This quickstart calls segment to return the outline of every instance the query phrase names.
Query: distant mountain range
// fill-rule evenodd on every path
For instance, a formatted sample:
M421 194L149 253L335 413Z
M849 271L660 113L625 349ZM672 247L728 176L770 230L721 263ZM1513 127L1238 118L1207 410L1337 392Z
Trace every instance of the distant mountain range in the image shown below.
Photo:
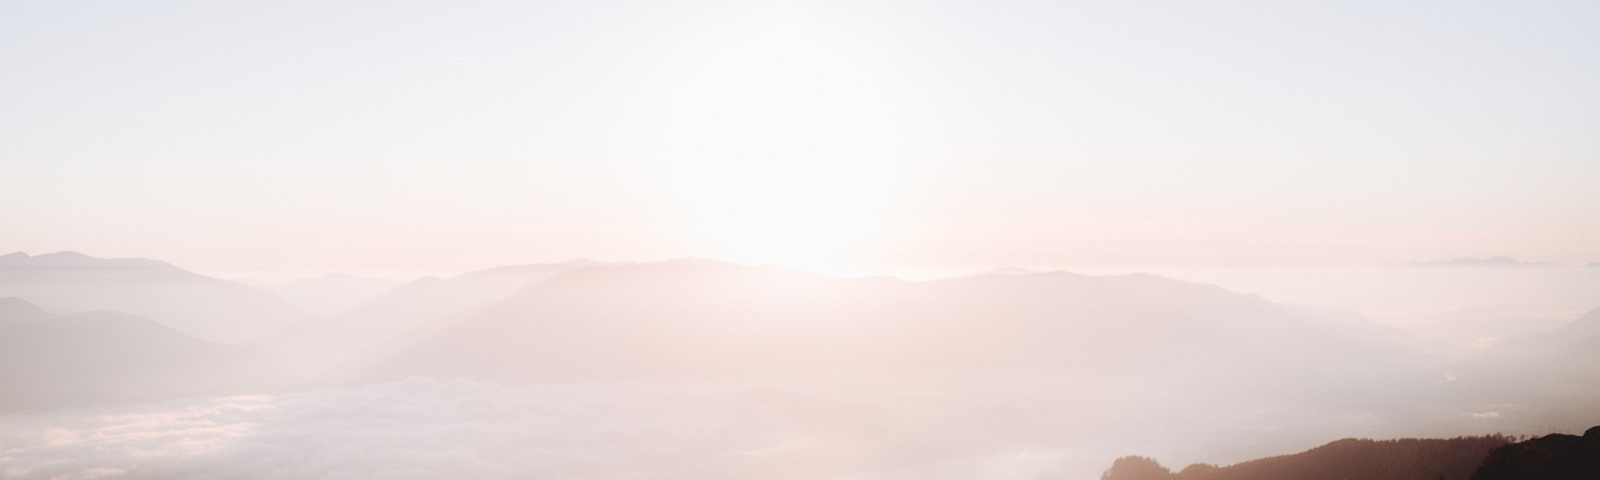
M1495 412L1514 409L1527 421L1542 425L1565 423L1575 418L1594 419L1594 403L1600 396L1600 309L1595 309L1554 330L1510 339L1486 351L1480 356L1449 367L1450 377L1429 395L1435 402L1459 402L1467 399L1483 405L1495 405Z
M288 363L310 368L344 359L417 331L444 318L493 303L534 282L574 269L600 264L589 260L501 267L475 271L447 279L429 277L406 283L336 274L278 284L221 280L196 274L155 259L99 259L71 251L33 256L20 252L0 256L0 297L17 297L56 313L115 311L141 316L199 339L226 344L253 344L268 347Z
M20 297L49 311L74 312L114 310L146 317L191 336L219 343L239 344L257 341L295 325L316 322L315 318L301 311L277 296L245 285L195 274L161 261L142 259L100 259L73 252L32 256L19 252L0 256L0 297Z
M335 365L330 369L342 374L351 371L350 362L364 365L402 345L412 342L441 325L449 324L451 319L502 300L531 284L565 272L603 264L581 259L561 263L508 266L475 271L446 279L427 277L402 284L325 322L269 339L268 343L307 367Z
M192 395L259 392L284 387L289 379L282 366L259 348L222 345L197 339L142 317L109 311L54 315L18 298L0 298L0 390L0 412L53 409L62 407L145 401Z
M342 315L391 291L404 282L384 279L360 277L337 273L319 277L302 279L276 284L242 282L278 296L304 311L322 318L332 318Z
M887 277L831 278L779 267L752 267L707 260L682 260L656 263L585 267L530 284L501 301L454 319L372 367L371 379L419 375L521 382L594 379L777 379L839 373L989 370L1080 372L1139 375L1150 379L1242 385L1273 377L1315 390L1353 372L1395 371L1413 367L1414 354L1380 327L1363 319L1315 314L1214 287L1144 275L1097 277L1065 273L1003 274L913 283Z
M447 279L428 277L405 283L339 317L339 322L355 329L405 330L419 326L438 317L455 314L502 300L533 283L570 271L601 264L588 260L579 259L560 263L523 265L492 268L470 272Z
M956 372L1029 372L1112 389L1135 383L1215 396L1286 399L1288 404L1361 405L1364 411L1403 416L1425 415L1429 406L1449 405L1440 418L1469 414L1491 419L1517 404L1523 417L1553 422L1582 414L1600 394L1600 309L1551 332L1508 341L1480 360L1449 365L1411 346L1403 335L1349 311L1285 305L1207 285L1147 275L1094 276L1008 269L968 277L916 282L885 277L833 278L780 267L753 267L703 259L611 264L585 260L486 269L450 278L424 278L381 291L393 283L336 275L279 285L277 292L340 314L318 319L268 290L194 274L161 261L141 259L98 259L64 251L53 255L0 255L0 294L38 305L38 314L80 318L140 318L148 331L170 328L172 335L138 334L118 348L181 352L170 336L200 345L251 344L273 357L275 372L302 374L301 386L372 382L418 376L516 383L633 380L742 381L932 376ZM149 372L172 367L177 379L200 374L158 361ZM22 357L2 357L0 368L21 368ZM118 380L80 375L83 384Z

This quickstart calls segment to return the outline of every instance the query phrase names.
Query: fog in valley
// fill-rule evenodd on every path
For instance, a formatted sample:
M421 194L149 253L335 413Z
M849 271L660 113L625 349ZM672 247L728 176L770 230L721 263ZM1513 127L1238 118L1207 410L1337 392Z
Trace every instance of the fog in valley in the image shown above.
M484 479L1503 480L1560 463L1556 451L1591 463L1572 478L1600 477L1600 376L1600 8L1586 2L1183 2L806 0L349 2L0 1L0 479Z
M830 277L782 267L741 265L706 259L610 263L584 261L503 267L408 282L374 295L370 282L328 277L255 287L193 274L161 261L100 259L66 252L34 256L10 254L0 264L3 324L3 468L18 478L436 478L1093 478L1120 456L1140 453L1174 464L1224 464L1299 451L1339 438L1449 437L1489 433L1540 434L1600 422L1600 311L1569 311L1559 324L1532 323L1600 288L1600 268L1390 265L1357 272L1251 269L1238 277L1267 276L1283 290L1327 288L1315 275L1354 276L1372 284L1435 277L1427 291L1386 297L1384 307L1438 312L1430 323L1407 320L1378 323L1384 312L1276 302L1269 297L1156 275L1005 271L919 282L886 277ZM267 291L321 281L320 297L359 306L315 317ZM1480 293L1479 282L1575 293L1542 297L1545 310ZM1488 336L1467 340L1437 335L1446 321ZM192 317L238 319L227 328L185 324ZM1485 327L1476 312L1493 312L1513 320ZM1537 276L1510 267L1552 269Z

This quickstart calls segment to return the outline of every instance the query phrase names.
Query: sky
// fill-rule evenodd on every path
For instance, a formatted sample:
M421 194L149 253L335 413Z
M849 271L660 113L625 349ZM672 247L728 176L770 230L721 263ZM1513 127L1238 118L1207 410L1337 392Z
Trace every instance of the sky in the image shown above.
M12 2L0 3L0 250L38 254L71 249L99 257L154 257L202 272L466 269L571 259L652 260L696 256L841 273L1089 265L1366 265L1508 255L1519 260L1581 265L1600 257L1600 8L1594 2L1022 2L770 1L676 2Z

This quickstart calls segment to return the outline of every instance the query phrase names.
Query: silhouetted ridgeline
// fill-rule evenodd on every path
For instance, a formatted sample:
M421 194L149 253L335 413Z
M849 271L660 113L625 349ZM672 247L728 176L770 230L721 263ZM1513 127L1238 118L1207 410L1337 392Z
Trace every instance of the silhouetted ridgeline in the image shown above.
M1582 437L1570 435L1554 434L1500 447L1493 451L1470 480L1587 480L1600 479L1600 426L1589 428Z
M1499 435L1477 437L1461 437L1450 439L1403 439L1393 440L1343 439L1300 453L1248 461L1225 467L1202 464L1191 465L1175 473L1148 458L1131 456L1116 460L1109 471L1102 476L1103 480L1435 480L1468 480L1490 452L1509 443L1511 438Z
M0 297L16 297L48 310L71 312L116 311L147 318L191 337L221 344L249 344L286 330L300 328L319 321L271 293L236 283L196 274L161 261L145 259L100 259L74 252L63 252L34 256L19 252L0 256Z
M286 383L279 364L258 348L223 345L196 339L142 317L111 311L86 312L63 316L48 314L29 302L15 298L0 298L0 413L157 400L184 396L263 392Z
M499 302L462 315L404 349L379 360L364 378L376 382L415 376L460 377L508 383L577 380L783 379L840 373L1002 370L1127 374L1142 378L1205 379L1205 389L1227 384L1243 388L1294 384L1279 391L1339 394L1338 385L1373 383L1367 372L1403 371L1412 355L1407 347L1379 334L1375 325L1331 321L1252 296L1208 286L1144 275L1096 277L1057 272L1028 275L995 275L912 283L887 277L833 278L777 267L749 267L708 260L680 260L648 264L596 266L571 270L527 286Z

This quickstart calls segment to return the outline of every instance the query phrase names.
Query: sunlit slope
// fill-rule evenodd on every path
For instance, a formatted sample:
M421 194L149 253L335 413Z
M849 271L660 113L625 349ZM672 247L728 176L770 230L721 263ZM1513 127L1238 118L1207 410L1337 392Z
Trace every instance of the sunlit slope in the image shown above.
M531 284L565 272L598 264L592 261L581 259L558 263L506 266L475 271L448 278L426 277L403 284L345 313L320 324L286 332L267 342L274 350L308 370L338 376L347 372L349 362L368 363L374 351L391 352L396 342L405 342L468 313L503 300Z
M21 299L0 297L0 387L0 412L134 402L192 395L272 391L285 385L285 372L263 351L246 347L221 345L193 338L142 317L111 311L88 312L64 316L52 315Z
M315 278L307 278L274 285L267 285L260 288L287 301L306 312L325 318L338 316L377 298L399 286L402 282L384 279L359 277L335 273Z
M1286 379L1298 384L1407 369L1410 353L1375 326L1303 314L1265 300L1212 287L1144 275L1097 277L1060 273L985 276L927 282L908 282L885 277L831 278L778 267L749 267L705 260L581 268L535 284L417 343L369 372L372 379L420 375L504 381L623 379L765 379L970 370L1045 371L1140 375L1132 380L1235 383L1261 386L1264 379Z
M427 277L406 283L342 315L337 322L358 330L379 329L390 331L410 329L438 317L454 314L500 301L532 283L569 271L598 264L592 261L579 259L560 263L510 266L474 271L446 279Z
M316 320L272 294L241 284L195 274L161 261L142 259L100 259L72 252L63 252L29 257L21 252L0 256L0 297L18 297L53 311L72 312L114 310L146 317L191 336L220 343L250 343L293 326Z

